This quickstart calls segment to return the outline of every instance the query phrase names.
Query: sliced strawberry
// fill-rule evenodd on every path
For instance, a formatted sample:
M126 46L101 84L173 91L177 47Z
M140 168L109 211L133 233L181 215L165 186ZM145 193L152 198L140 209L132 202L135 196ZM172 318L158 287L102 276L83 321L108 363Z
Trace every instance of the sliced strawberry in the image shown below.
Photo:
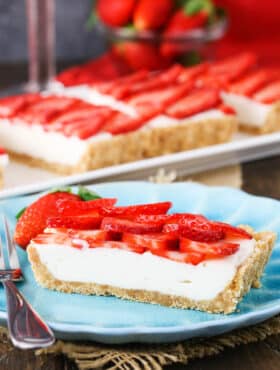
M88 216L58 216L54 217L49 217L47 220L47 227L56 228L63 228L84 229L95 229L100 227L102 219L102 217Z
M122 134L137 130L144 125L149 117L150 116L144 117L140 117L134 118L126 115L123 113L119 112L117 113L116 113L110 118L106 121L103 127L103 130L114 135ZM151 118L159 112L156 111L151 111Z
M179 99L183 97L190 92L194 85L192 81L190 81L180 84L176 84L168 87L164 89L155 90L148 93L145 92L134 96L130 98L127 102L134 107L141 116L145 116L147 110L153 110L159 113L163 112L166 107L175 102Z
M146 93L153 90L157 90L165 86L169 86L176 81L183 69L180 65L175 64L175 65L158 73L150 73L145 80L134 83L129 82L115 86L115 88L111 90L111 94L118 99L123 99L129 96L141 93Z
M185 68L181 71L179 76L178 79L179 82L187 82L191 80L193 80L206 73L209 67L209 64L207 63L201 63L201 64L191 67Z
M72 106L78 102L78 100L73 98L65 97L51 96L46 97L42 97L40 100L28 107L22 112L17 116L26 122L32 123L37 122L42 124L46 124L53 121L54 118L64 111Z
M234 108L224 104L220 104L218 107L218 109L222 111L224 113L228 115L234 115L236 114L236 110L235 112Z
M110 248L114 248L128 251L141 254L145 252L145 247L133 245L129 245L126 243L118 241L108 241L101 244L96 244L95 247Z
M239 81L232 84L229 89L232 92L237 94L250 96L251 95L269 82L274 80L277 76L280 77L280 70L270 69L260 69L246 75Z
M105 207L102 211L102 215L107 215L111 217L115 216L116 217L134 217L142 214L143 215L161 215L167 213L168 210L172 207L172 203L170 202L159 202L161 203L156 203L144 204L129 206L122 206L110 208L106 209Z
M101 225L101 229L112 232L116 232L133 233L137 234L156 233L161 231L161 225L149 224L139 223L128 220L115 218L111 217L105 217L102 222Z
M14 239L16 243L23 247L26 247L32 238L43 231L47 225L47 219L50 217L55 217L59 215L57 202L62 199L71 200L76 200L80 199L77 195L66 193L68 192L56 192L44 195L27 207L26 209L20 217L16 225L14 236Z
M84 202L84 201L63 201L58 202L58 210L61 215L65 216L84 215L82 214L87 213L90 211L106 207L113 207L117 200L116 198L100 198L102 199L97 199Z
M0 100L0 117L11 117L15 115L17 113L31 104L39 100L41 96L38 94L22 94L24 95L20 95L2 98Z
M221 228L225 234L225 237L229 239L237 238L242 239L252 239L252 235L251 235L243 229L236 227L233 226L226 223L220 222L214 222L213 224L218 226L218 228Z
M222 76L220 75L227 76L228 80L232 81L239 78L241 76L256 64L257 59L255 54L249 53L241 53L241 54L230 57L226 59L221 60L211 64L209 68L210 74L215 75Z
M175 223L175 224L185 219L190 220L196 220L207 221L207 220L204 216L196 214L182 213L176 213L174 214L161 214L157 215L151 214L152 215L141 214L135 218L135 221L139 222L150 223L154 223L163 225L166 224Z
M62 132L67 136L75 136L83 140L90 138L90 137L95 135L100 132L103 127L104 126L107 119L105 117L101 116L95 116L97 117L81 120L82 121L77 121L73 123L63 127Z
M235 253L239 248L239 244L235 243L231 243L222 241L219 242L205 243L191 240L187 238L180 238L180 251L186 253L197 253L203 255L205 259L215 258L219 258L231 255Z
M133 86L134 84L145 80L149 74L149 72L145 70L141 70L130 74L127 76L120 77L112 81L94 84L93 87L97 89L99 91L104 94L110 94L114 95L113 91L114 91L115 88L118 88L118 86L122 86L127 85Z
M202 112L215 107L221 102L220 98L219 89L212 89L202 88L196 90L174 104L168 107L166 111L166 114L172 117L177 118L185 118L194 114Z
M172 250L177 248L178 246L178 239L170 235L166 234L159 233L151 234L138 234L124 233L122 236L122 241L128 244L129 245L135 246L144 247L149 250L152 251L160 249L161 250Z
M253 99L265 104L270 104L280 100L280 80L273 82L263 88L255 93L253 96Z
M183 253L178 251L166 250L157 249L152 251L153 254L170 260L176 262L185 263L189 263L195 265L199 264L201 262L205 259L204 255L199 253Z
M217 224L207 220L203 219L194 219L192 220L188 219L184 219L176 223L165 224L163 228L163 232L168 234L175 235L185 237L195 241L208 242L212 242L221 240L225 238L225 233L222 227Z
M49 227L44 231L49 234L53 234L66 235L73 240L86 240L89 245L90 248L95 243L114 239L115 235L103 230L80 230L68 228L51 228Z

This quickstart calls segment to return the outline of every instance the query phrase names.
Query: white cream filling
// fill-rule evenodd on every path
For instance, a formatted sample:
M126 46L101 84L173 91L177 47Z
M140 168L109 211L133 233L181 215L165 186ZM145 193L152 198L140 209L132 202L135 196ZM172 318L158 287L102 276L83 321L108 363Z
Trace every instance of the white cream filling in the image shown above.
M54 94L61 96L66 96L71 97L78 98L88 103L100 106L107 106L114 110L116 110L133 117L137 117L137 113L134 108L120 101L109 95L103 94L99 92L95 89L90 87L87 85L81 85L70 87L65 87L60 84L54 84L51 89L43 94L48 95L49 93Z
M32 244L36 249L42 262L56 279L65 281L103 284L126 289L135 289L159 292L163 294L180 296L195 300L209 300L213 299L228 286L234 277L238 268L253 252L255 245L255 240L241 240L239 249L235 254L219 259L205 261L195 266L191 264L175 262L168 259L156 256L148 252L140 254L118 249L98 248L86 248L79 250L69 246Z
M88 148L89 142L85 140L81 140L76 137L67 137L60 133L54 132L45 132L40 125L28 125L21 122L15 122L11 123L6 119L0 119L0 145L7 149L16 153L23 154L50 162L57 163L64 165L74 165L78 163L84 155Z
M7 166L9 162L9 158L7 154L1 154L0 157L0 167L3 168Z
M221 96L225 104L229 105L236 111L238 120L242 123L247 125L260 127L260 126L264 125L268 115L271 110L271 105L263 104L245 96L235 94L231 93L222 92Z

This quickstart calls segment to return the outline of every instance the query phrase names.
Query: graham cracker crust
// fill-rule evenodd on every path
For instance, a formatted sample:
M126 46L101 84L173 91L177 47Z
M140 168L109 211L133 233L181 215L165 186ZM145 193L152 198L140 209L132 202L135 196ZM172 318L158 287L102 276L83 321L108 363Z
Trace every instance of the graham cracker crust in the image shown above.
M262 126L258 127L249 125L241 122L239 125L239 129L248 133L257 135L261 135L275 132L280 131L280 102L274 103L267 117L265 122Z
M197 301L183 297L172 295L163 294L153 291L126 289L108 285L103 285L92 283L69 282L56 279L41 261L38 253L35 247L30 244L27 249L28 256L36 280L42 287L67 293L75 293L87 295L113 295L120 298L172 307L193 309L215 313L223 313L228 314L234 311L238 303L242 298L251 288L260 286L260 278L272 251L276 235L271 232L263 232L255 233L248 227L244 227L247 231L251 232L256 242L256 247L252 254L237 270L232 282L213 300L207 300Z
M235 117L227 116L222 118L201 120L196 122L187 122L167 127L147 128L143 128L134 132L114 136L110 139L106 139L103 141L91 143L85 155L77 165L71 166L48 162L44 160L13 152L9 152L12 158L23 163L33 167L40 167L44 169L56 172L63 175L68 175L120 164L171 153L194 149L226 142L230 140L232 136L237 130L237 121Z

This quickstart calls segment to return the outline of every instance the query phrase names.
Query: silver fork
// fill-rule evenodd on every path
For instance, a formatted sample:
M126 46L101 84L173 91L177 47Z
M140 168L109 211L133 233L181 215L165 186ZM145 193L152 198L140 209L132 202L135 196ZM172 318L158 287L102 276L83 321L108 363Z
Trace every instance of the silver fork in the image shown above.
M7 304L7 318L9 333L13 344L17 347L23 349L40 348L49 346L54 343L55 339L54 335L49 327L44 322L41 318L25 299L14 284L14 281L18 282L23 280L23 276L20 267L15 244L11 236L7 220L5 216L3 216L5 236L8 253L9 264L9 268L6 268L1 240L0 241L0 280L5 288Z

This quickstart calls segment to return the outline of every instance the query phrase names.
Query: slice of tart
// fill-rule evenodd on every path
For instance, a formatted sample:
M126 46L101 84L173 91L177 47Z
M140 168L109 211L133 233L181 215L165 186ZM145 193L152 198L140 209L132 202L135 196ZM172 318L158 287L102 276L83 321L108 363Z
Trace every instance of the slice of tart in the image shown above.
M75 293L91 295L114 295L121 298L181 308L195 309L215 313L232 313L244 295L253 287L259 287L261 275L272 251L275 235L271 232L255 232L248 227L237 228L224 223L211 221L203 216L186 213L178 214L166 214L171 205L171 202L122 207L111 205L105 207L95 201L65 200L58 203L58 216L46 219L47 228L32 239L26 249L36 281L43 287L68 293ZM19 234L19 228L16 228L16 241Z
M203 100L198 104L199 96L195 95L196 89L192 81L182 81L170 86L145 92L140 92L125 99L120 103L127 109L120 109L118 105L96 105L74 97L49 94L29 94L7 98L0 100L0 144L4 146L13 157L30 165L38 166L65 174L81 172L169 153L177 152L225 142L230 140L237 127L235 116L226 114L220 109L221 99L215 95L213 100L213 90L204 91ZM185 106L183 113L177 114L183 105ZM203 116L196 115L203 112Z

